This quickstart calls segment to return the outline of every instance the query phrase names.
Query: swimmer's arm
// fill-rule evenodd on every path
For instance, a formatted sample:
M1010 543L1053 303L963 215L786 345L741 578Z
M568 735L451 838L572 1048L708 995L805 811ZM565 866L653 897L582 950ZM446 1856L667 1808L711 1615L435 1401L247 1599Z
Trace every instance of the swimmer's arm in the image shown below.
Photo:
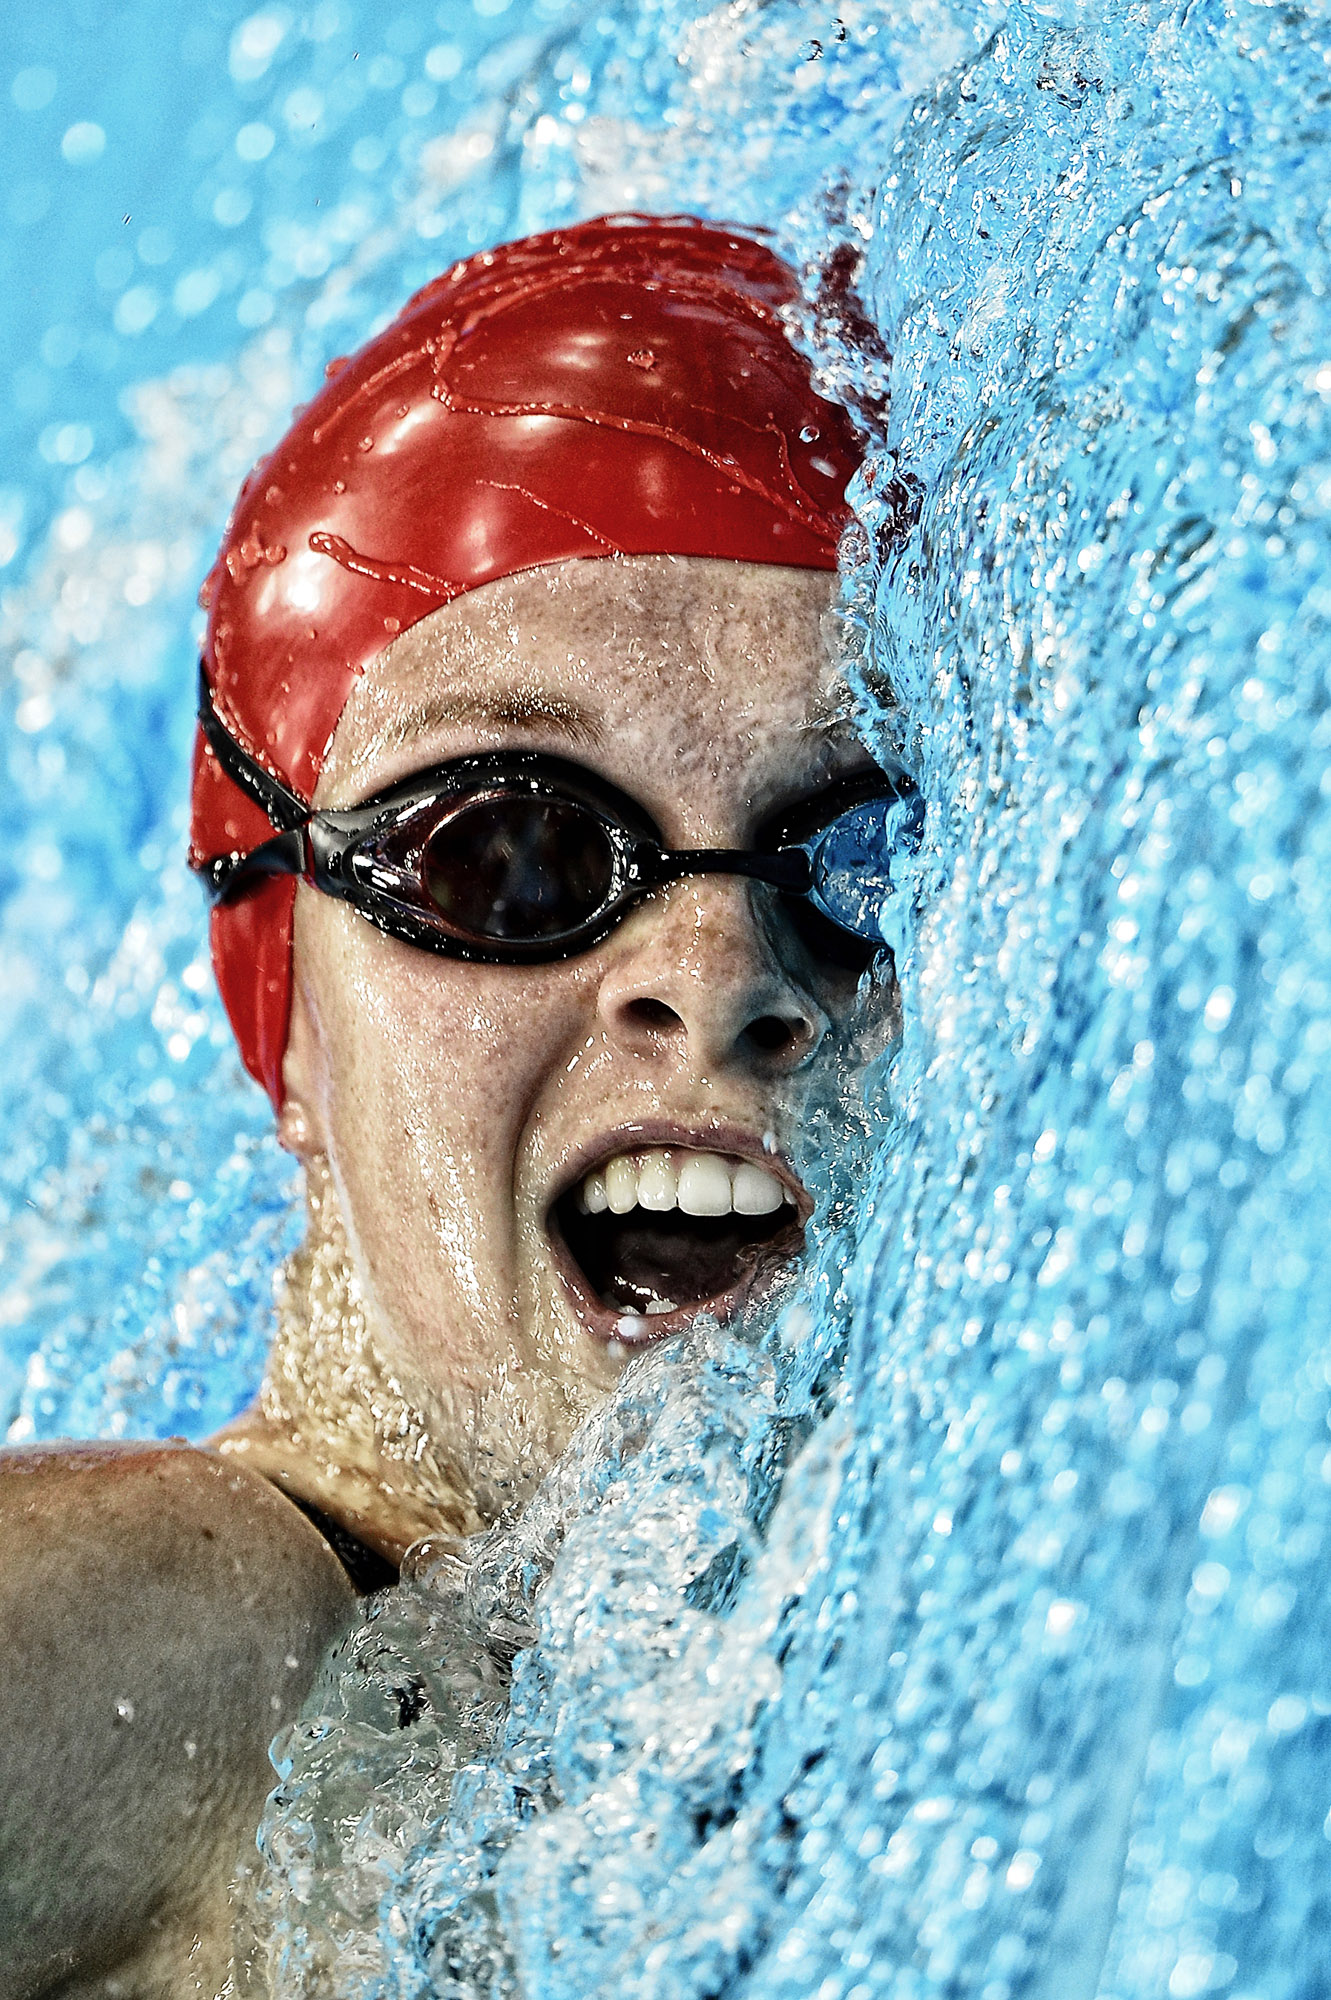
M274 1732L297 1713L327 1646L353 1621L356 1601L336 1558L313 1526L269 1485L211 1452L168 1444L59 1446L0 1451L0 1959L0 2000L30 2000L126 1968L134 1991L212 1995L227 1952L227 1883L252 1840L274 1775L265 1752Z

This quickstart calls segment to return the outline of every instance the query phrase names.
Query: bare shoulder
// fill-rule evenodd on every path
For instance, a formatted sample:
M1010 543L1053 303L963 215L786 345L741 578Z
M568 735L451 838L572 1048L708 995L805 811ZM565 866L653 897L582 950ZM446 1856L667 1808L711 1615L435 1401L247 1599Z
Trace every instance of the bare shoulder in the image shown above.
M354 1617L355 1598L337 1559L311 1523L265 1481L213 1452L168 1443L27 1447L0 1454L0 1872L0 2000L116 1991L118 1969L151 1961L155 1973L118 1989L131 1994L213 1994L224 1945L226 1884L255 1827L273 1779L266 1752L273 1733L297 1713L325 1650Z

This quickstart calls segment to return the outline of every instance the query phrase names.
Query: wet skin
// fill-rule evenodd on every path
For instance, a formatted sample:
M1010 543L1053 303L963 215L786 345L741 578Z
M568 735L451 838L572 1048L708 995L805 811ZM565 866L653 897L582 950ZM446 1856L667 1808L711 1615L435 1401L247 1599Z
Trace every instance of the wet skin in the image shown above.
M303 885L297 893L294 1000L281 1136L321 1180L344 1231L378 1377L398 1385L390 1432L404 1403L443 1456L460 1505L454 1524L472 1529L541 1474L625 1365L612 1313L594 1313L567 1280L548 1221L553 1200L605 1153L647 1143L758 1159L800 1191L786 1160L789 1135L818 1076L830 1024L854 994L855 977L817 966L765 887L726 877L691 877L648 899L594 951L551 965L493 967L449 960L385 936L350 908ZM546 749L588 766L647 807L672 847L745 847L764 817L868 761L848 729L836 726L824 626L836 581L823 573L658 557L564 563L475 591L428 618L388 648L352 691L315 803L351 806L418 770L480 748ZM339 1409L291 1408L307 1366L291 1367L283 1409L259 1410L225 1441L395 1555L439 1516L421 1507L416 1467L380 1449L351 1497Z
M274 1486L311 1500L390 1556L436 1525L470 1530L532 1484L624 1368L612 1316L589 1309L561 1263L550 1209L590 1165L644 1143L765 1160L797 1195L786 1149L856 980L816 964L764 889L729 878L691 878L654 895L591 953L547 967L485 967L453 961L389 939L349 908L302 885L297 896L294 1005L280 1136L308 1167L315 1232L308 1283L292 1285L265 1398L209 1451L154 1445L0 1453L0 1621L23 1638L23 1670L0 1691L0 1859L9 1868L0 2000L127 1994L145 2000L216 1994L227 1972L227 1882L253 1835L271 1779L265 1744L308 1691L318 1656L354 1616L355 1597L326 1543ZM476 748L542 748L585 764L643 803L672 846L746 846L765 815L867 761L837 716L823 628L836 580L824 574L690 559L572 561L467 594L388 646L357 684L337 731L316 802L349 806L410 773Z

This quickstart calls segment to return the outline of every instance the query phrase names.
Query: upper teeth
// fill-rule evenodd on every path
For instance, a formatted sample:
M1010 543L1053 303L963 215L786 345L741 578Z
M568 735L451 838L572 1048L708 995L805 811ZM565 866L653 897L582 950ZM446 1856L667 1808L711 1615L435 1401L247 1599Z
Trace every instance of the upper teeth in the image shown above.
M776 1175L755 1164L727 1159L714 1153L652 1150L617 1156L585 1177L579 1190L579 1204L584 1212L624 1214L636 1207L661 1213L678 1207L685 1214L700 1217L770 1214L795 1198Z

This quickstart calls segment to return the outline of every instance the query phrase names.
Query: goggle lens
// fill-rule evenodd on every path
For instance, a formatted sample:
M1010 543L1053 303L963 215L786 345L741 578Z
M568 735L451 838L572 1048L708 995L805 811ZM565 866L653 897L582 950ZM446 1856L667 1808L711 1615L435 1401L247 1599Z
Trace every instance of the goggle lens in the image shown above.
M833 924L867 942L892 943L904 867L917 852L923 825L923 804L918 794L872 798L837 816L811 848L813 881L809 899Z
M531 751L478 752L403 781L360 806L316 812L251 756L220 722L205 678L201 684L200 723L222 770L263 808L276 832L256 848L197 862L217 903L238 897L272 876L302 876L323 892L346 900L391 936L448 955L490 964L551 963L594 947L642 896L684 877L708 873L747 877L775 888L792 923L816 958L862 972L884 946L897 946L906 868L919 847L925 809L918 793L883 773L859 773L769 818L750 849L669 849L643 807L597 774L555 756Z
M459 936L480 942L554 943L580 932L608 906L616 886L616 854L607 828L598 817L577 801L509 793L472 798L450 812L432 834L423 856L423 883L432 904Z

